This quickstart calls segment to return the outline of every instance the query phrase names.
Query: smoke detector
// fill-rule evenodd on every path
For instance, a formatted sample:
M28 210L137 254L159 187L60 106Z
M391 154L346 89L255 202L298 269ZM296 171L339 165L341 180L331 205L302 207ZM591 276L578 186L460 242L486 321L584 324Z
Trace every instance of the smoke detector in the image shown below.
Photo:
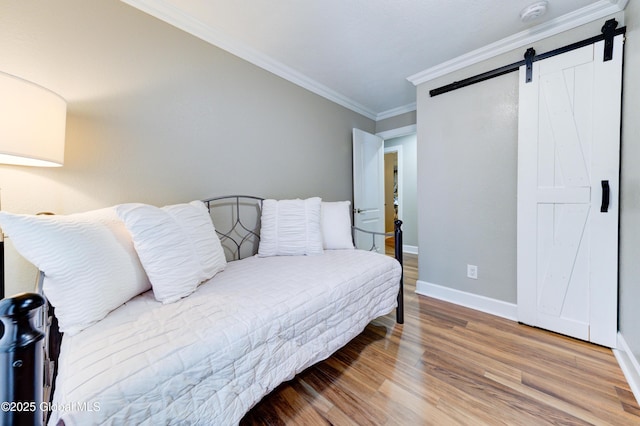
M520 13L520 20L523 22L529 22L538 18L546 13L548 5L548 1L539 1L528 6L523 9Z

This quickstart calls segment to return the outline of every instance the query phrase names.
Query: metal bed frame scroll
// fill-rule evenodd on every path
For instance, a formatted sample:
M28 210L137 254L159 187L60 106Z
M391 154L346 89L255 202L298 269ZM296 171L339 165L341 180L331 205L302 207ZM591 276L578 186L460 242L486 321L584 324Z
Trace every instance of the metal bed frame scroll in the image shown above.
M26 424L33 425L45 425L49 417L57 370L58 358L62 338L53 307L48 303L42 291L44 273L39 271L35 292L23 293L0 300L0 405L0 425ZM215 218L215 225L228 261L237 260L256 254L258 249L262 198L250 196L234 195L202 200ZM358 232L373 236L371 250L377 250L376 236L395 237L395 257L402 266L402 222L396 219L394 233L378 233L352 227L352 238ZM403 278L401 274L396 320L400 324L404 323Z
M229 195L202 200L215 218L214 223L228 260L238 260L257 253L260 236L260 215L263 198L253 196L237 195ZM356 242L356 234L360 233L371 237L372 244L369 248L370 251L384 252L385 248L377 246L376 237L394 237L394 258L403 266L403 248L402 220L395 220L393 233L384 233L371 231L352 226L352 239ZM400 324L404 323L403 273L400 279L396 316L396 322Z

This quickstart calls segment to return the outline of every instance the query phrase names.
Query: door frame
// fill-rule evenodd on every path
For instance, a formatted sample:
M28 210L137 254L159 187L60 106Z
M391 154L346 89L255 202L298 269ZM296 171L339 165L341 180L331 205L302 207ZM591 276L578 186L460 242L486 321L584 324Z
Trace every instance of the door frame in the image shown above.
M403 146L394 146L392 147L384 147L384 154L393 153L397 153L397 168L398 190L398 219L402 221L403 215L403 201L404 197L403 192L404 185L403 184L403 169L402 160Z
M398 128L392 129L385 131L376 133L376 135L382 138L386 142L387 139L391 139L414 134L417 134L417 123L412 125L405 126ZM404 181L402 161L402 146L384 148L385 152L398 152L398 177L399 183ZM398 192L399 196L398 216L401 221L403 217L403 202L404 198L403 189L404 185L400 184Z

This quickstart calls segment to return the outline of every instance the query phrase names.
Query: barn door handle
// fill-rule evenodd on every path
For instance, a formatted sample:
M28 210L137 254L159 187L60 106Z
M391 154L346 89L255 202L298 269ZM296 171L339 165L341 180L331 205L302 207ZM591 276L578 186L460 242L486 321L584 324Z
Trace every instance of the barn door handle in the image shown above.
M608 212L609 203L610 199L610 192L609 181L607 180L603 180L601 181L602 191L602 195L601 212Z

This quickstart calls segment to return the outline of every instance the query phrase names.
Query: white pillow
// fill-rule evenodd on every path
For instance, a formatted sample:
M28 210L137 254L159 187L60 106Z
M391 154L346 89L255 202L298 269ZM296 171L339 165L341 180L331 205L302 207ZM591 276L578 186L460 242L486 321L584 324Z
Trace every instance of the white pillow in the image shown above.
M323 249L353 249L354 247L352 238L350 201L328 202L321 202L321 226L323 241Z
M178 224L186 236L191 242L200 266L200 281L204 281L209 279L219 272L225 269L227 263L221 243L217 234L209 212L207 208L202 201L197 200L186 204L179 204L162 207L162 209L171 215Z
M124 204L116 207L116 211L130 233L136 250L150 281L156 300L166 304L174 302L192 293L200 283L212 277L226 266L224 254L209 214L202 202L196 201L189 204L172 205L162 208L138 203Z
M103 318L110 312L137 295L149 289L150 284L137 256L128 232L112 207L83 213L55 216L16 215L0 211L0 226L9 237L20 254L46 274L43 286L45 295L54 307L61 332L73 335Z
M258 255L262 257L282 255L314 255L323 253L323 248L320 219L321 200L318 196L304 200L299 199L291 200L278 200L267 199L263 201L261 219L261 228Z

